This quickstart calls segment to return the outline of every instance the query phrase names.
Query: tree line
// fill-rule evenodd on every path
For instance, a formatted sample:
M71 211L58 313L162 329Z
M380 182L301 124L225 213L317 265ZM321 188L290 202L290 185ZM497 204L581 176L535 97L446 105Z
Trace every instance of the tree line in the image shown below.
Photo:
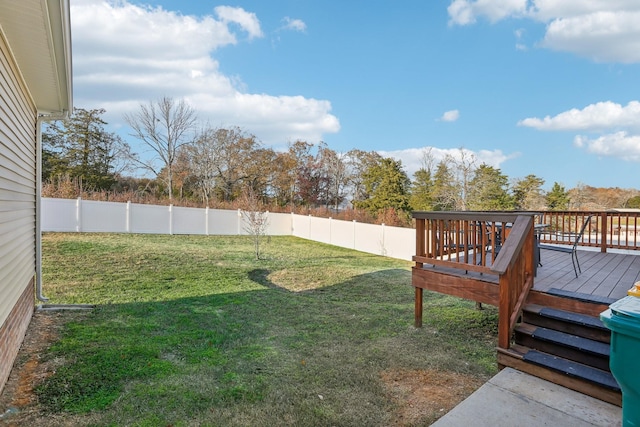
M255 136L236 126L216 127L198 122L196 111L183 100L162 98L142 105L124 118L146 152L136 153L120 136L105 130L104 109L75 109L68 120L49 123L43 131L43 180L48 195L74 197L90 194L113 200L123 194L127 199L162 201L170 203L216 207L229 207L246 200L248 195L259 200L262 207L273 211L322 209L336 216L338 212L360 212L358 218L395 225L409 225L411 210L564 210L572 208L572 199L585 199L583 192L569 191L556 181L549 191L543 191L545 180L534 175L511 179L495 167L479 162L471 152L461 148L456 156L450 155L436 161L429 148L423 151L420 168L410 179L399 160L383 156L376 152L354 149L347 152L336 152L322 142L315 144L299 140L288 144L286 151L276 151L263 145ZM137 169L144 169L151 178L133 178L132 173Z

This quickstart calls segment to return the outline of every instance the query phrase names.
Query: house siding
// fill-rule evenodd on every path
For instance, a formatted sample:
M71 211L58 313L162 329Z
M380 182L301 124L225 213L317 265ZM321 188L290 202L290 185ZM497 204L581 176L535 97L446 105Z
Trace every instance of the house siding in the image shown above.
M36 142L37 112L31 97L19 73L0 28L0 392L5 384L32 315L34 307L34 277L36 265L35 243L36 223Z
M1 392L11 372L12 366L25 335L34 310L34 289L33 279L24 290L22 295L12 309L6 320L0 328L0 341L3 343L0 346L0 392Z

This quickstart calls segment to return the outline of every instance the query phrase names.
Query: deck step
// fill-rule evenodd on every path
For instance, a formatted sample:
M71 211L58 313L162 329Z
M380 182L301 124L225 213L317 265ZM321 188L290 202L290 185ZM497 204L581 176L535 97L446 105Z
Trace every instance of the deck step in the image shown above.
M531 333L532 338L554 343L596 355L605 357L609 357L610 351L610 345L593 340L542 327L538 327L531 325L521 325L517 330L529 332Z
M558 372L563 373L571 377L585 380L604 388L620 393L620 388L617 382L611 373L579 363L531 349L523 356L523 360L552 370Z
M584 302L609 305L617 301L616 299L600 296L577 292L569 291L564 290L555 288L551 288L544 292L552 295L572 299Z
M498 349L497 359L500 366L513 368L598 399L622 407L622 395L617 383L610 373L573 362L517 344L508 349Z
M515 333L516 343L535 349L577 362L592 366L602 370L609 370L609 364L610 344L601 342L555 330L528 324L520 324L515 329Z
M523 322L534 325L556 330L589 339L607 343L610 343L610 330L604 325L600 319L595 317L577 313L532 304L528 304L523 309Z

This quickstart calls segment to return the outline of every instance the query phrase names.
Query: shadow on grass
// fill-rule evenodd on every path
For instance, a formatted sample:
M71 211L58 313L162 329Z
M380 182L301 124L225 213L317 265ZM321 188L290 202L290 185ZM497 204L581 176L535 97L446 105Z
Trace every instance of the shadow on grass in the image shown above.
M287 290L281 287L270 281L268 277L271 271L267 269L255 269L248 272L248 276L250 280L260 285L269 288L274 289Z
M385 369L414 369L435 368L487 377L495 371L495 341L497 313L493 308L477 312L471 302L425 292L425 328L413 329L413 296L409 270L391 269L360 275L337 285L291 293L271 282L266 268L249 271L249 278L267 289L177 299L166 301L101 305L80 322L68 323L60 341L43 358L60 361L56 373L45 381L38 391L40 400L54 412L91 413L92 424L145 424L278 425L283 423L297 425L388 425L393 407L378 375Z

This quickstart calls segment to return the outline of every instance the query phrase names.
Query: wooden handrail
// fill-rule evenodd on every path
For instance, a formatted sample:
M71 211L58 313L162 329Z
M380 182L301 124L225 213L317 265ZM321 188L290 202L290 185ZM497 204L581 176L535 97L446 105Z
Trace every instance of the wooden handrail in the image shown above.
M417 212L413 215L416 220L416 254L413 258L417 269L423 269L427 265L488 274L497 275L499 285L497 302L499 310L498 331L498 347L509 349L512 334L527 296L533 286L534 268L534 213L458 212ZM416 287L416 325L421 324L422 298L421 288Z
M421 212L414 212L413 217L417 219L449 219L454 218L461 219L473 217L481 221L492 220L503 222L514 222L516 215L535 215L536 223L551 225L546 230L542 230L539 237L541 243L566 244L580 227L589 215L593 217L579 246L596 247L605 252L610 249L640 250L640 211L634 210L612 210L610 211L537 211L533 212L515 211L486 212L488 211L440 212L427 211Z
M414 275L416 291L416 325L420 324L422 308L422 288L498 305L499 310L498 331L498 348L509 349L514 328L533 284L535 272L535 247L534 224L545 224L549 226L536 228L540 243L573 244L576 235L589 217L580 245L600 248L604 253L608 248L640 250L640 212L625 211L595 212L591 211L533 212L466 212L416 212L412 215L416 221L416 246ZM498 289L492 282L490 276L498 277ZM429 265L434 267L434 273L426 272Z
M511 232L491 270L499 274L499 299L498 342L498 348L509 349L512 334L527 296L533 286L534 252L533 218L529 216L519 216L514 223Z
M571 238L579 229L587 217L593 216L578 246L599 247L602 253L610 249L640 250L640 211L624 210L616 211L548 211L539 213L539 223L551 225L539 235L541 243L564 244L570 244Z
M412 259L418 268L422 268L425 264L481 273L494 274L489 267L495 261L502 244L511 230L502 225L514 222L518 215L511 214L502 214L471 212L417 212L413 214L416 219L416 252ZM498 233L501 241L496 243ZM495 232L499 229L500 233Z
M491 270L497 274L504 274L508 268L512 266L520 253L525 242L524 238L530 227L532 227L533 219L529 216L519 216L515 220L511 229L510 238L506 241Z
M517 217L522 212L501 212L479 211L415 211L412 215L414 219L439 220L449 220L453 219L458 220L481 221L493 221L510 223L514 222Z

